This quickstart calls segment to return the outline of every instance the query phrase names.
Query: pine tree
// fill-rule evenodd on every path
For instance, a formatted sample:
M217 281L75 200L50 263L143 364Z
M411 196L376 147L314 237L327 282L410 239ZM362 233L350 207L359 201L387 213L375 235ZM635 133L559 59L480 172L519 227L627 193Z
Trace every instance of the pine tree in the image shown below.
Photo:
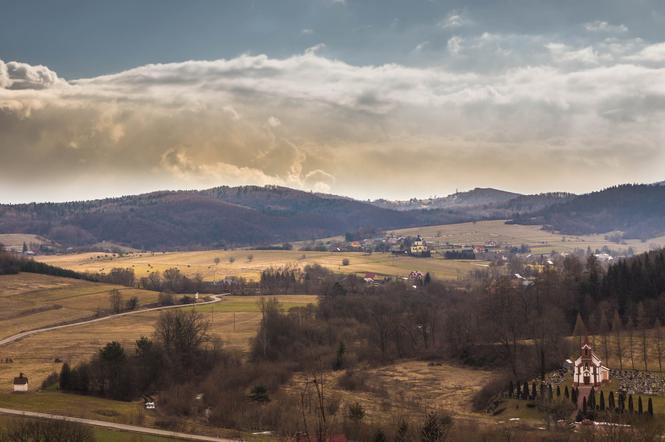
M630 316L626 324L626 330L628 337L629 354L631 361L631 366L633 370L635 370L634 357L634 327L632 319Z
M632 393L628 398L628 410L630 414L633 414L634 410L634 407Z
M585 337L587 333L587 329L580 313L578 313L575 324L573 332L573 336L578 337L578 348L582 348L582 341L583 337Z
M527 382L525 381L523 385L522 392L522 399L524 400L528 400L529 396L529 387Z
M595 410L596 401L595 400L595 389L592 387L589 394L588 399L588 405L591 410Z
M654 412L653 411L653 406L652 399L650 396L648 399L648 407L647 405L648 411L648 415L651 417L653 417Z
M585 397L583 397L582 406L582 410L585 414L587 411L587 398Z
M638 304L637 313L638 320L639 334L641 339L644 368L645 371L648 371L648 330L650 326L649 320L645 310L644 306L641 302Z
M601 411L605 411L605 400L603 391L601 389L600 393L599 402L599 407Z
M659 372L663 373L662 372L663 343L663 330L662 325L659 319L656 319L654 326L655 342L656 350L658 359L659 367Z
M556 395L557 399L560 398L561 394L560 386L558 385L557 384L556 391Z
M610 391L608 399L608 405L610 410L614 410L616 408L615 405L615 400L613 391Z
M638 415L640 415L640 417L643 413L643 405L641 396L638 396Z
M548 384L548 398L547 398L550 402L553 398L553 389L551 384Z
M532 401L534 399L536 399L537 395L536 387L536 383L534 382L532 382L531 397Z
M509 394L509 398L512 398L514 393L514 385L512 380L510 380L508 390Z
M620 317L618 311L615 310L614 315L612 322L612 332L614 333L616 342L617 354L619 360L620 370L623 370L622 359L622 322Z
M565 386L564 393L564 397L567 399L569 399L570 395L569 396L569 391L567 386Z

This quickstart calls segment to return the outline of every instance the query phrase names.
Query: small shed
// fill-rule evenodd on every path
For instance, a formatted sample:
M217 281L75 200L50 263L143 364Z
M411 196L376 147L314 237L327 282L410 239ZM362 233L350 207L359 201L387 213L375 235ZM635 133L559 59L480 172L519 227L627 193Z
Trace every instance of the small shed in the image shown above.
M25 374L21 373L20 373L19 377L15 377L13 383L13 391L16 392L27 392L28 390L28 378L23 375Z

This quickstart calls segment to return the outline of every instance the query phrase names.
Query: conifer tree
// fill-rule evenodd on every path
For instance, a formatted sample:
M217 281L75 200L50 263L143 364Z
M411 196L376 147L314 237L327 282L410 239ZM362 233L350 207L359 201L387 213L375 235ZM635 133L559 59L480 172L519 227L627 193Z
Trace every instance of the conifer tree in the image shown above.
M578 340L578 348L581 348L582 344L582 339L587 335L587 329L580 313L578 313L575 324L573 332L573 336L575 336Z
M623 370L622 359L623 354L622 345L622 322L620 317L618 311L615 310L614 315L612 322L612 331L615 337L617 353L619 360L619 366L620 370Z
M633 414L634 410L633 397L631 393L628 398L628 410L630 414Z
M615 400L613 391L610 391L608 399L608 406L610 410L614 410L615 408Z
M653 411L653 406L652 399L650 396L648 399L648 407L647 405L648 411L648 415L651 417L653 417L654 412Z
M567 399L569 399L569 392L568 387L566 384L564 391L564 397Z
M547 398L550 402L553 398L553 389L551 384L548 384L548 396Z
M511 398L513 397L514 389L514 385L512 380L510 380L509 385L509 398Z
M638 415L643 415L643 405L641 396L638 396Z
M561 394L561 390L559 385L557 385L556 389L556 393L557 399L560 398Z
M591 410L595 410L596 401L595 398L595 389L592 387L589 394L588 399L588 405Z

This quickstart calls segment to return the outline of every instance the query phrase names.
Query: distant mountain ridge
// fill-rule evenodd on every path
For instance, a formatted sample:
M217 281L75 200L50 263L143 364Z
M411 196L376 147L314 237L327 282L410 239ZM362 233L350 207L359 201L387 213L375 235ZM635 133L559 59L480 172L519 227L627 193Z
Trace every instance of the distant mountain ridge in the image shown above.
M518 214L513 218L512 223L544 225L548 229L567 234L579 234L602 233L617 231L623 232L624 238L634 238L645 239L665 234L665 185L625 184L578 196L563 202L529 213Z
M516 193L490 188L476 188L472 190L464 192L457 192L448 196L422 199L413 198L405 201L393 201L382 199L372 201L371 203L379 207L402 211L430 209L457 209L489 205L496 205L507 202L515 198L523 195Z
M101 243L111 243L138 249L156 250L212 248L229 246L262 245L332 236L365 228L388 229L495 219L509 219L511 223L544 225L547 229L567 234L603 233L621 231L626 238L646 238L665 234L665 186L652 184L619 186L580 196L567 193L546 193L535 195L524 195L495 189L479 188L445 197L401 202L378 200L370 203L340 196L308 192L277 186L218 187L199 191L160 191L146 194L79 202L0 205L0 233L26 233L39 235L65 246L84 248Z
M241 187L220 187L199 191L163 191L139 195L80 202L0 205L0 233L35 233L67 246L84 247L105 241L141 249L163 250L185 248L202 248L266 244L331 236L366 227L374 227L380 229L410 227L430 223L443 223L467 221L469 217L442 213L438 214L394 211L344 197L306 192L278 186L245 186Z

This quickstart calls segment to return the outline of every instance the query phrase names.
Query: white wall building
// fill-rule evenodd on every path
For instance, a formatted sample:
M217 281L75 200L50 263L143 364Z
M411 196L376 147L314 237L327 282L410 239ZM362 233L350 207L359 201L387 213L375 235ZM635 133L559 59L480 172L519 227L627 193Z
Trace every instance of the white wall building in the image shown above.
M28 378L23 375L21 372L19 377L15 377L13 383L13 391L16 392L27 392L28 390Z
M602 362L593 351L587 337L581 348L581 354L576 360L574 366L573 379L573 383L575 387L584 386L591 386L598 387L604 382L609 382L609 377L610 373L609 368L603 365Z

